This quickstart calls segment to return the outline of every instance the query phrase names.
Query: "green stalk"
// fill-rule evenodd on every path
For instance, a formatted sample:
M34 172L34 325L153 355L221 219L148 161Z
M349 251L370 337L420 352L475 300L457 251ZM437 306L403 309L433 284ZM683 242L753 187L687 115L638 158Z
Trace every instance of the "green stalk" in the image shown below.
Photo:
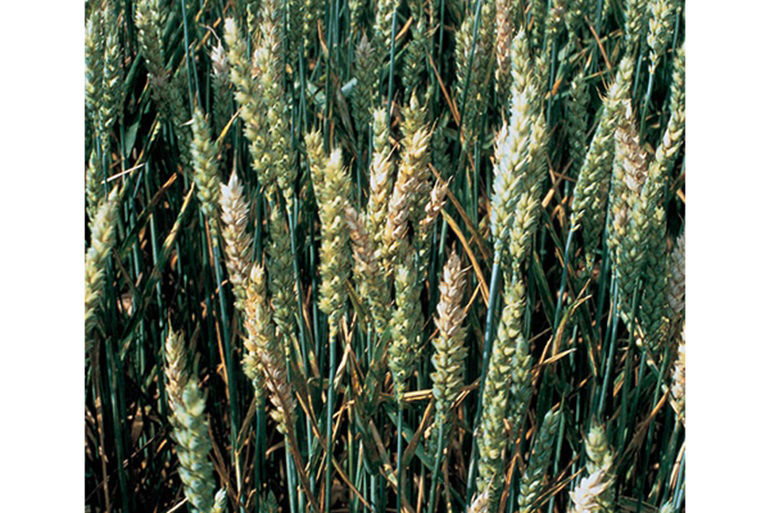
M645 134L646 122L646 116L651 95L652 87L655 73L655 69L651 69L649 74L647 86L646 91L644 98L643 105L641 113L639 136L641 142L643 143Z
M462 130L464 119L468 87L470 83L472 64L474 59L480 19L482 0L476 0L474 19L473 34L471 44L471 49L468 62L466 66L465 75L465 82L463 86L463 92L461 100L459 121L458 126L458 137L457 141L461 148L463 146L459 135ZM455 151L456 163L455 171L452 175L456 176L462 164L461 151L459 156Z
M395 57L395 39L397 23L397 5L393 12L392 19L390 46L389 66L388 73L388 87L387 110L386 114L387 116L387 126L390 127L391 121L391 107L393 95L393 76Z
M438 440L434 464L433 465L431 479L431 487L429 497L429 503L427 513L433 513L434 509L436 491L439 478L438 469L439 469L443 451L444 423L439 424Z
M566 285L569 263L570 252L572 244L573 235L575 231L574 219L570 226L564 251L563 258L564 265L562 271L560 284L554 316L553 329L555 333L558 328L560 320L561 320L560 315L562 308L564 293Z
M599 399L599 404L597 410L597 418L602 418L604 410L605 402L610 379L610 376L616 348L617 336L617 327L619 318L618 305L618 286L617 281L613 276L613 284L612 282L613 294L610 343L608 354L604 363L604 376Z
M326 444L325 493L324 497L325 501L324 512L331 513L331 501L332 449L333 445L332 441L333 431L332 421L333 417L334 385L334 376L336 364L336 346L335 342L336 334L336 326L331 326L329 337L329 358L328 385L326 397L326 424L325 428Z
M396 495L397 499L396 503L397 511L400 512L402 503L402 459L403 453L402 444L403 436L402 438L403 415L403 405L399 405L398 409L397 432L397 491Z
M225 357L225 362L227 373L227 381L228 393L230 397L229 405L230 409L230 426L231 454L234 464L239 468L239 460L237 448L237 437L239 422L237 406L238 400L236 385L236 377L232 360L232 353L227 313L225 305L224 292L221 286L223 281L222 276L220 257L220 248L218 243L214 242L213 246L214 266L221 319L222 333ZM238 478L238 489L241 490L241 482Z
M500 254L496 251L490 282L490 286L489 303L487 311L484 338L484 347L482 357L482 366L477 399L477 406L473 424L474 428L480 423L482 408L483 390L488 369L492 345L495 329L495 308L499 292L501 276ZM466 486L466 504L470 504L473 492L477 469L477 460L478 446L474 436L472 445L472 449L468 473L468 480Z
M629 346L629 353L627 357L626 367L630 367L629 359L630 361L633 346L635 322L641 294L641 283L638 279L632 297L632 317L629 321L629 331L630 335ZM644 347L642 352L640 364L639 377L638 381L639 385L636 389L636 393L631 408L632 414L631 419L635 418L638 398L641 390L640 388L644 377L646 347ZM625 438L626 422L626 402L624 399L621 404L621 414L619 428L617 432L617 446L622 446L621 443ZM624 373L624 384L623 389L625 394L631 378L630 373Z

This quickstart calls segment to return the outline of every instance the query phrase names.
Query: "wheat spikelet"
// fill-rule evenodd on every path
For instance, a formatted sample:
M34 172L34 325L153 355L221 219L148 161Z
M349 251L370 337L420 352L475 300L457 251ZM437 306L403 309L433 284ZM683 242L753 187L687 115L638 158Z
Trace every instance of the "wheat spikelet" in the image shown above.
M419 275L424 275L428 265L428 253L430 249L431 236L433 232L433 228L446 201L446 196L448 192L448 182L437 181L431 191L429 200L424 209L424 215L418 224L415 245L418 250L418 260L420 264Z
M89 163L86 172L85 182L86 202L86 207L89 221L93 221L96 215L97 209L101 200L104 196L103 175L102 169L95 150L92 150L89 159Z
M521 335L516 341L515 348L511 363L512 370L512 374L510 386L510 398L507 417L511 422L511 432L515 440L526 419L526 414L532 394L532 357L530 353L528 341Z
M281 11L275 0L267 0L262 7L261 37L254 55L254 71L260 82L264 118L260 124L265 133L263 137L266 142L266 147L262 148L262 162L268 167L261 170L271 169L270 174L274 173L277 184L289 208L293 203L296 174L295 156L291 147L290 130L288 121L289 113L283 87L283 58L279 27ZM268 179L266 183L268 194L273 187Z
M649 222L649 229L645 263L643 274L644 284L643 292L639 306L639 317L640 325L644 334L644 341L647 346L657 351L666 312L667 269L666 246L666 218L664 208L658 207L654 211Z
M160 86L163 91L163 105L160 110L166 113L166 119L174 123L181 164L185 168L191 167L192 162L191 147L193 143L192 131L189 122L188 109L184 95L187 90L186 74L185 67L180 66L169 83L164 78L159 81L164 84Z
M393 164L391 158L390 144L388 139L389 131L386 120L386 112L382 107L373 112L373 153L370 166L370 194L367 206L366 227L382 266L385 262L387 251L384 245L385 232L388 219L388 199L392 189Z
M463 308L462 301L465 284L465 278L457 251L453 251L445 264L441 282L439 286L440 298L436 308L437 315L435 321L439 335L433 339L434 353L431 361L435 370L431 375L433 383L432 393L436 404L435 425L442 425L447 423L450 409L457 397L462 386L462 377L467 348L464 344L465 336L465 329L462 325L466 313Z
M467 511L467 513L487 513L490 511L489 506L490 505L488 488L481 493L475 494L470 506Z
M531 13L531 30L530 41L532 50L534 53L538 53L542 50L544 35L545 37L545 29L547 13L547 0L530 0L528 13Z
M176 444L176 452L180 463L179 474L183 484L185 495L192 507L192 512L209 513L214 505L214 495L215 483L212 463L208 460L208 455L211 450L211 443L208 436L208 423L205 417L205 399L200 389L200 384L197 378L190 375L187 369L187 350L182 336L170 329L165 344L165 369L169 408L171 412L170 420L173 430L172 437Z
M187 87L183 83L180 87L180 82L185 80L184 67L181 66L171 80L164 64L165 58L162 40L163 5L157 0L143 0L136 5L135 23L138 31L137 36L141 52L148 70L148 80L151 87L153 98L157 105L162 119L174 125L178 142L178 146L183 166L188 166L191 161L190 147L192 143L186 108L181 90Z
M224 32L225 41L228 47L228 58L230 66L230 79L235 89L234 95L244 127L244 134L249 143L249 150L252 160L252 167L269 196L275 185L277 171L270 164L269 154L270 142L268 138L268 129L260 82L252 76L252 65L247 53L247 49L236 23L232 18L226 18ZM269 61L268 49L258 48L255 52L255 61L257 53L261 54L262 61Z
M344 282L349 278L351 259L349 244L349 234L344 219L345 210L349 206L348 195L351 188L350 179L342 162L342 151L338 148L333 150L326 163L321 174L318 169L313 176L315 189L324 191L319 196L319 215L322 227L322 240L320 254L320 272L322 279L320 290L319 308L328 315L331 329L335 331L343 312L343 308L347 295Z
M597 470L586 477L582 478L577 487L569 493L572 505L569 513L600 513L601 507L597 499L607 488L609 483L603 480L605 476L603 470Z
M571 163L570 169L577 171L581 169L585 158L588 126L587 106L589 98L584 73L582 69L574 78L570 87L569 96L566 112L567 121L569 152Z
M511 50L515 29L514 22L519 20L520 10L520 3L515 0L496 0L495 15L495 38L495 57L496 61L495 76L495 85L498 97L502 106L507 106L510 98L511 90L512 73Z
M487 101L487 88L494 64L495 24L495 3L488 1L482 3L476 39L475 48L473 46L475 13L469 15L464 18L456 38L455 56L457 75L455 96L458 100L458 108L464 108L463 127L466 132L465 141L470 144L474 142L478 134L477 123L486 107ZM465 97L465 105L460 104Z
M388 215L382 239L383 263L387 274L391 273L398 262L404 260L411 246L407 239L409 227L409 210L410 198L414 193L417 183L413 180L407 181L397 181L394 187L393 192L388 203Z
M440 213L446 202L446 198L449 188L449 183L437 181L430 193L430 199L425 208L425 214L420 223L420 235L423 242L421 245L424 246L430 233L430 230L435 223Z
M567 2L565 19L568 31L568 45L573 48L577 46L577 41L581 40L580 35L584 22L584 16L591 16L592 13L589 12L589 6L586 5L586 0L572 0L571 2Z
M250 252L254 240L247 230L249 204L243 193L243 188L234 170L227 184L221 184L219 201L221 209L222 234L225 244L226 265L236 301L235 305L238 309L242 309L246 293L250 263Z
M96 8L88 18L85 31L85 96L86 118L91 123L95 122L98 111L100 92L101 93L104 51L104 42L101 12Z
M270 292L274 313L273 317L282 341L283 348L287 358L290 353L290 348L295 336L293 328L296 316L297 307L296 302L296 286L293 268L293 255L291 245L291 236L285 214L276 202L272 207L269 220L270 236L271 240L268 246L268 269L270 277Z
M648 11L649 21L649 29L647 35L647 44L650 50L648 69L650 75L654 75L661 57L669 43L673 34L673 26L676 14L680 8L678 0L655 0L649 3Z
M228 56L230 75L230 79L235 89L234 97L239 107L240 116L244 124L244 132L248 141L254 145L259 132L258 125L260 118L259 114L257 84L251 74L251 63L247 53L247 48L244 42L237 24L233 18L226 18L224 22L224 38L228 48Z
M429 36L425 18L422 14L422 9L416 17L416 23L413 23L411 29L412 37L407 46L405 55L403 60L402 73L404 85L405 95L412 95L416 93L420 84L424 82L424 77L426 69L425 55L429 52Z
M684 331L682 329L677 350L678 354L671 377L670 400L671 405L677 415L677 419L684 427L685 421L685 355L686 351L685 344L685 336Z
M212 66L212 83L213 97L212 106L214 131L216 136L222 131L229 119L230 98L229 89L229 65L224 47L220 41L216 46L212 47L210 54Z
M182 335L169 328L164 347L165 363L166 390L169 404L181 405L182 401L182 393L189 379L187 351Z
M504 421L508 408L509 386L514 369L512 365L520 363L514 359L517 342L522 335L522 318L524 311L524 302L525 288L522 282L512 279L506 281L503 296L503 308L489 362L489 368L482 394L482 411L478 438L479 456L479 466L477 483L477 489L489 488L490 502L494 511L500 494L503 475L503 456L506 444Z
M208 221L212 234L212 241L216 246L218 243L218 216L217 211L219 200L221 182L216 164L216 150L210 139L209 128L201 110L196 107L193 117L193 140L191 149L194 171L193 177L196 188L196 194L202 211Z
M610 201L610 213L612 217L609 227L608 246L612 254L616 270L621 303L621 312L626 319L630 319L633 292L645 259L649 234L648 199L641 193L648 176L647 156L640 144L631 107L630 101L624 100L625 112L620 121L615 134L616 146L615 160L613 165L612 186Z
M600 424L595 424L591 428L584 442L585 449L587 454L586 469L590 475L601 471L604 475L603 479L607 486L595 499L599 506L599 511L613 511L614 495L613 487L615 478L611 471L614 461L614 457L608 443L606 434L604 429Z
M445 179L449 178L451 171L452 173L453 166L447 133L450 116L445 113L437 122L431 139L432 147L432 161L440 176Z
M564 4L564 0L550 0L550 7L547 12L545 23L545 47L542 55L547 56L549 60L553 51L554 45L562 30L565 26L565 20L567 12L566 8ZM549 77L547 65L543 69L542 78L544 86L547 87ZM547 59L543 59L543 64L548 63Z
M142 0L136 4L135 22L138 42L148 70L148 80L150 84L153 98L157 105L162 119L174 124L178 142L178 146L183 166L189 166L191 159L190 150L191 140L190 129L187 125L187 109L184 102L179 83L180 79L184 81L184 69L181 65L171 82L164 64L165 58L162 40L163 5L157 0ZM187 86L181 85L182 89Z
M685 60L684 47L682 46L675 53L670 91L670 106L671 114L661 141L656 149L654 162L651 168L651 173L658 173L664 176L669 174L683 139L685 124Z
M314 130L307 133L304 138L308 163L311 174L311 181L314 183L321 181L323 178L323 170L325 165L326 157L323 146L322 134L320 130ZM314 190L316 199L323 202L322 195L325 188L319 187Z
M545 416L537 434L527 468L522 476L520 484L519 513L529 513L535 510L535 501L544 488L545 475L547 467L551 461L552 453L561 414L560 412L555 413L548 411Z
M227 509L227 494L225 489L220 489L216 494L214 498L214 503L211 510L212 513L226 513Z
M200 385L197 379L191 379L184 385L180 402L169 403L172 412L174 429L172 437L176 443L176 450L180 465L179 474L183 484L184 492L193 513L206 513L212 511L215 486L213 464L208 460L208 455L211 450L211 443L208 436L208 423L205 417L205 400L200 390Z
M264 374L260 357L260 347L267 347L275 342L276 334L271 311L267 301L264 269L260 263L255 263L250 267L245 286L245 298L243 302L243 310L244 318L243 323L245 331L244 342L244 352L241 364L245 375L250 379L257 397L261 399L264 389Z
M510 235L517 212L517 206L525 186L525 176L532 173L536 163L532 153L539 150L538 145L541 141L532 141L532 127L538 115L539 104L536 99L533 83L531 62L527 55L525 34L521 31L513 40L513 58L514 70L509 121L503 125L496 138L493 194L490 203L490 223L496 257L502 256L510 241Z
M417 95L412 93L408 107L403 111L402 136L401 143L404 150L401 158L396 185L414 180L415 188L410 198L410 219L414 227L418 226L424 215L430 188L430 179L431 173L429 168L430 156L430 140L432 134L427 122L427 107L419 102Z
M634 62L632 56L626 55L621 61L612 84L603 103L604 110L585 157L577 179L572 207L574 225L581 225L588 269L593 268L593 259L601 240L601 234L604 228L606 207L608 199L610 183L612 174L611 167L614 149L614 131L621 112L621 101L629 95L634 71Z
M388 207L388 217L383 238L386 253L390 260L386 268L390 270L397 260L403 259L408 251L406 241L410 222L413 229L417 230L421 221L425 215L425 206L429 200L429 183L430 171L428 166L430 156L429 149L431 133L425 123L425 109L419 105L413 93L409 107L404 112L402 145L404 149L393 190ZM418 237L413 240L418 252L422 249Z
M612 466L613 462L613 457L609 446L604 428L600 424L596 424L591 427L588 435L585 440L585 447L588 458L586 465L587 470L590 474L600 470L608 472Z
M140 0L136 2L135 23L137 30L137 37L142 55L150 77L156 77L160 78L165 77L164 57L163 52L161 28L161 8L158 0Z
M100 105L98 114L99 122L99 132L103 151L107 152L109 147L109 132L122 114L123 92L123 80L121 64L121 49L118 31L119 25L110 3L105 3L103 13L103 23L105 36L102 76L102 84L98 91L100 96Z
M625 19L624 26L624 38L626 50L628 53L635 48L639 41L645 24L647 11L646 6L647 2L644 0L625 0L625 10L624 15Z
M364 33L356 47L353 71L353 75L356 80L356 85L353 91L352 103L353 109L353 116L360 141L365 141L367 130L372 121L372 115L377 89L378 71L376 63L373 45ZM378 127L374 127L375 132Z
M266 295L264 268L258 264L253 264L250 276L250 283L247 289L246 307L247 317L245 321L248 338L245 343L247 358L244 362L245 370L254 383L256 388L260 386L259 374L261 373L264 385L269 393L269 397L272 407L270 413L279 425L279 429L284 435L293 427L296 404L288 379L284 352L277 337Z
M507 254L515 265L524 261L528 254L536 224L539 218L538 211L541 206L541 200L542 184L546 176L546 160L547 138L545 116L541 113L536 119L532 127L529 149L530 154L528 168L523 176L521 194L516 205L510 235L510 246Z
M388 347L388 365L393 379L395 399L401 408L404 404L404 395L407 390L408 380L414 372L419 356L419 341L423 320L419 297L422 285L417 276L418 266L416 254L413 250L395 263L395 304L396 308L391 318L391 326L392 341Z
M304 44L304 54L306 58L310 48L310 42L315 40L317 36L319 21L321 26L321 32L325 34L324 19L324 9L325 3L321 0L304 0L304 6L302 32Z
M85 325L86 341L90 344L91 334L96 325L96 318L97 310L102 300L106 266L113 246L115 242L115 224L118 214L118 204L117 189L113 189L107 198L102 199L89 226L91 234L91 243L86 253L85 260Z
M288 0L282 6L285 11L285 20L280 20L285 28L282 34L286 60L286 70L287 74L291 74L295 73L300 52L300 48L305 41L308 46L312 41L312 39L315 34L314 25L311 33L304 33L304 23L305 11L312 8L318 4L318 0ZM303 54L307 57L307 49L303 49ZM324 17L321 12L319 17Z
M375 49L375 55L381 56L390 54L389 50L390 46L391 35L393 19L399 4L398 0L375 0L373 8L375 13L373 32L373 42ZM396 19L396 31L398 31L398 19Z
M356 281L359 285L361 297L366 301L378 335L382 335L388 323L389 318L387 314L390 300L383 270L378 264L375 252L373 248L369 234L366 229L363 220L356 210L349 206L345 213L345 220L349 230L354 259L354 274Z
M683 315L684 311L685 283L685 235L683 231L677 239L673 250L670 254L667 265L668 271L668 286L666 292L667 303L671 313L672 320L680 319Z

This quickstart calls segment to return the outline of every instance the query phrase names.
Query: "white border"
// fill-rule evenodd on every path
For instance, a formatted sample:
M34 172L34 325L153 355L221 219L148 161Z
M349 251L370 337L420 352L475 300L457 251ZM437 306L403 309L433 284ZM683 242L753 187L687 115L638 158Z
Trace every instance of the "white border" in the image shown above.
M687 319L687 504L694 511L755 511L767 503L767 466L770 461L767 427L769 359L768 312L770 284L768 245L768 198L770 175L767 152L770 147L768 83L768 8L766 3L742 1L727 3L690 0L687 10Z

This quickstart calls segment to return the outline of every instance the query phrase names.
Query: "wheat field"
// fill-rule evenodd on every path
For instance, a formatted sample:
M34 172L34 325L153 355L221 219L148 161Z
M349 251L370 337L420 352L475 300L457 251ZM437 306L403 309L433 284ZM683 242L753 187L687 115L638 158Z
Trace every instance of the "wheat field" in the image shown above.
M261 0L91 0L85 2L85 511L98 512L318 512L671 513L685 511L685 20L683 0Z

